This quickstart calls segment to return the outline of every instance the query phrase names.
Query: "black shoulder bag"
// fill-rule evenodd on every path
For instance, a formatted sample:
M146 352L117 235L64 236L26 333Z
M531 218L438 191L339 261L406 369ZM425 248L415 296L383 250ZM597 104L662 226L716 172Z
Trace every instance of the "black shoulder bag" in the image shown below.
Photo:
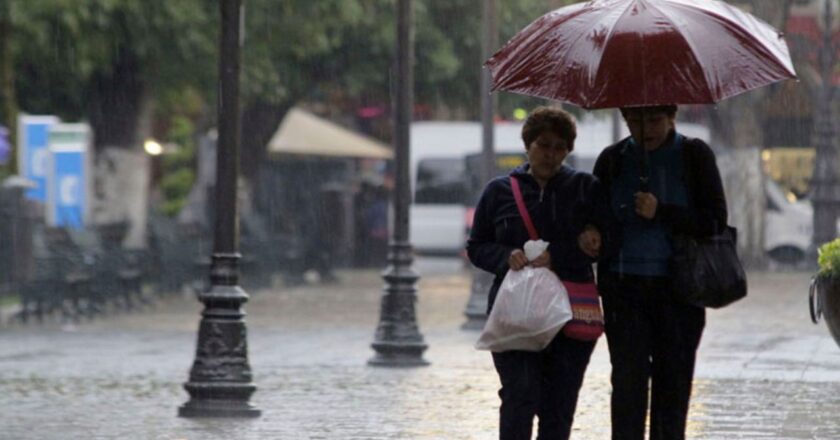
M709 237L697 238L682 235L673 237L673 253L670 264L673 290L676 296L688 304L704 307L718 308L723 307L746 296L747 292L746 276L736 251L737 233L735 227L727 226L723 232ZM685 158L688 162L688 152L684 150ZM686 170L691 165L686 163Z
M746 276L736 251L737 232L735 228L728 226L723 233L699 239L685 236L674 237L674 253L671 259L671 273L673 290L677 296L686 303L703 307L720 308L745 297L747 293Z

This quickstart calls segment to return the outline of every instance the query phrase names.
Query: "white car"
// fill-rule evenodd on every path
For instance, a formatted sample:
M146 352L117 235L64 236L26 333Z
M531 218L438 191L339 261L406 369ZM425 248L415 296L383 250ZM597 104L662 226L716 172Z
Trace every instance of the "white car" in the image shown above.
M764 248L771 259L779 263L793 265L802 262L806 255L811 244L813 233L813 208L809 200L797 200L793 197L787 195L782 188L770 178L766 178L765 183L767 202L765 220L765 233Z

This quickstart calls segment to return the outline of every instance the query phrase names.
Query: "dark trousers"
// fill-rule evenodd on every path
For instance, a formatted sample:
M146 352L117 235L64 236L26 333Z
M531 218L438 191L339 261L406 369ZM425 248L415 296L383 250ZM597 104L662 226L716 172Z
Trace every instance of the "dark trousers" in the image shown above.
M666 277L620 276L616 275L601 291L605 317L605 328L612 366L611 422L612 420L612 440L644 440L650 381L650 440L681 440L685 438L685 430L695 363L695 357L705 323L705 309L676 302Z
M511 351L491 354L502 385L499 394L501 399L500 416L500 440L530 440L534 416L538 416L538 440L564 440L569 438L579 391L595 342L578 341L567 338L560 332L545 349L539 352Z

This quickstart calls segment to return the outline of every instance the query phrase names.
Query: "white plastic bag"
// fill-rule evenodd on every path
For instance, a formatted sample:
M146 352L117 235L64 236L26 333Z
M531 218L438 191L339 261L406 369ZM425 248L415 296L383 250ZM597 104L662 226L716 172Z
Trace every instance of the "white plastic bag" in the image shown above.
M497 352L512 350L539 351L545 348L556 335L563 325L572 318L571 308L566 290L562 283L553 272L546 268L535 268L527 266L519 271L509 270L502 283L496 297L493 307L478 341L475 345L476 349Z

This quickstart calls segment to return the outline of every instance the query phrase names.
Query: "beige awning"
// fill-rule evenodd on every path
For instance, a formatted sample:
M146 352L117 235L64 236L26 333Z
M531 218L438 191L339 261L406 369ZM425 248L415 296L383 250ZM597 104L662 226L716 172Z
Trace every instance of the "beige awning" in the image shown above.
M315 155L323 156L389 159L393 158L393 153L386 145L365 136L356 133L298 108L293 108L288 112L268 144L268 153L275 154Z

